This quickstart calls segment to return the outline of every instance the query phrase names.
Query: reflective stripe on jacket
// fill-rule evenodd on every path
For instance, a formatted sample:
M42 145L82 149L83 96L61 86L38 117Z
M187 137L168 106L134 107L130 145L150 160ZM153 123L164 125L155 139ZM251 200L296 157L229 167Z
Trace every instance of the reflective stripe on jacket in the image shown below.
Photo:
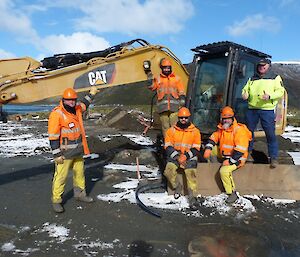
M242 90L242 94L247 92L249 96L248 99L248 103L249 109L274 110L277 104L279 99L283 96L284 90L283 83L281 77L278 75L273 78L268 78L264 77L262 78L254 77L250 78ZM262 97L265 93L271 96L269 100L263 100Z
M246 125L239 123L238 124L235 118L232 125L227 130L223 129L221 122L218 126L218 130L211 135L209 139L219 145L220 154L224 157L232 157L234 150L243 153L243 156L239 159L242 166L246 162L248 155L248 149L249 143L252 139L252 134L248 129Z
M184 154L186 153L190 155L190 156L194 156L193 155L190 150L194 148L200 151L201 141L201 135L199 129L194 126L194 124L191 124L188 128L184 129L180 128L176 125L168 129L166 133L165 142L165 146L164 144L165 149L170 146L180 153Z
M59 106L55 107L51 113L49 117L48 126L48 130L49 138L52 149L54 157L58 156L63 155L67 158L72 158L80 156L84 154L89 154L89 151L82 119L82 114L86 109L86 105L81 103L76 105L75 109L76 111L76 115L69 112L64 108L62 101L61 101Z
M185 96L184 87L179 76L177 76L173 73L172 73L168 76L166 76L162 74L157 78L155 78L153 84L150 88L150 89L154 91L155 89L157 92L157 104L158 112L161 113L167 111L171 110L170 111L174 112L178 111L179 105L179 98L180 94Z

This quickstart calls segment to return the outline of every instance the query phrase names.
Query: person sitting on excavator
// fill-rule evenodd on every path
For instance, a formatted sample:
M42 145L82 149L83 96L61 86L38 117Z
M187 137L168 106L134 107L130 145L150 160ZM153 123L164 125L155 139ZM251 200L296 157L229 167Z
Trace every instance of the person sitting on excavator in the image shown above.
M178 116L178 120L177 124L168 129L166 133L164 147L166 151L167 156L167 164L165 169L164 174L170 184L171 188L175 191L174 198L177 199L179 198L182 191L182 185L178 182L177 177L178 168L183 168L187 179L188 194L190 207L192 209L196 209L197 200L196 195L197 184L196 179L196 171L198 159L198 155L200 150L201 142L201 134L198 128L194 127L196 126L190 122L190 118L191 114L188 108L183 107L179 109Z
M248 129L246 125L237 122L234 116L234 112L232 108L226 105L221 112L220 122L217 127L217 129L209 138L208 142L205 147L204 158L207 159L211 156L212 151L215 146L218 146L218 155L222 161L222 165L219 171L223 185L228 196L226 200L227 203L234 203L238 198L232 174L233 171L239 168L244 165L247 159L249 142L252 140L252 133Z
M177 116L179 107L185 105L185 93L183 84L180 77L172 71L172 64L170 60L166 58L163 58L160 63L161 72L159 77L154 78L153 83L149 88L150 89L157 92L157 108L162 126L162 132L164 137L166 132L170 127L176 124L177 120Z
M77 103L77 94L74 89L70 88L65 89L60 105L54 108L49 117L48 126L48 133L55 164L55 171L52 183L52 202L53 210L57 213L65 212L62 203L62 195L63 195L68 172L71 168L73 171L73 175L74 197L79 201L90 203L94 201L92 197L87 196L85 188L84 163L83 156L85 154L89 154L89 151L82 119L82 113L86 111L98 91L96 87L92 87L88 95L86 95L82 102Z

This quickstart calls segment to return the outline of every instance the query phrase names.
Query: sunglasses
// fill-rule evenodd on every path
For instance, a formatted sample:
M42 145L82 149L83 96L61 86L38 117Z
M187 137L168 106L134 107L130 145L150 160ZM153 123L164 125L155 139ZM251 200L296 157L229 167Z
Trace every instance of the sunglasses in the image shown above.
M189 119L189 117L179 117L179 119Z

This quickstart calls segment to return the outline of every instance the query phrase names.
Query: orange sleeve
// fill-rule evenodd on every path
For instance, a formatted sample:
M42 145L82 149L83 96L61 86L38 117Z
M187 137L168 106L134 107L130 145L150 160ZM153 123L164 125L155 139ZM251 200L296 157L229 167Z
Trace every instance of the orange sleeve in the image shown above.
M157 90L159 86L157 78L154 78L153 80L153 84L148 88L153 91Z
M176 76L177 78L176 84L178 92L178 95L185 95L185 89L180 77L178 76Z
M173 128L171 128L173 127L169 128L166 132L164 143L164 149L165 149L169 146L174 146L173 139L174 141L173 136Z
M249 134L247 130L244 127L240 127L236 132L234 137L234 141L235 147L234 145L234 150L238 151L242 153L244 153L248 152L249 140Z
M192 148L196 148L199 152L200 151L201 145L201 134L199 129L196 129L194 135L194 139L193 143Z
M217 144L219 143L220 132L218 130L214 132L213 133L213 134L208 138L213 141Z
M49 117L48 124L48 130L49 140L56 140L60 138L60 132L61 128L60 121L60 114L58 112L54 111L52 111Z

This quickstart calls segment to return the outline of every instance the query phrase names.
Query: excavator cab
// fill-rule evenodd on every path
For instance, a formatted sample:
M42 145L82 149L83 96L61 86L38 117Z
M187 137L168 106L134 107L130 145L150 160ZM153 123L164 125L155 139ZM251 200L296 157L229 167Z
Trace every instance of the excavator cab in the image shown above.
M271 58L271 56L244 46L232 42L225 41L199 46L191 50L195 52L193 63L189 65L190 77L187 93L188 99L188 105L192 113L192 118L195 125L200 128L201 132L205 135L210 135L215 129L219 121L219 116L220 110L223 106L228 105L232 107L235 111L237 120L242 123L245 123L245 116L247 108L247 102L242 99L241 94L242 90L248 79L255 74L258 61L262 58ZM276 112L276 133L281 134L284 132L287 107L287 93L278 104ZM258 125L256 136L263 135L262 128Z

